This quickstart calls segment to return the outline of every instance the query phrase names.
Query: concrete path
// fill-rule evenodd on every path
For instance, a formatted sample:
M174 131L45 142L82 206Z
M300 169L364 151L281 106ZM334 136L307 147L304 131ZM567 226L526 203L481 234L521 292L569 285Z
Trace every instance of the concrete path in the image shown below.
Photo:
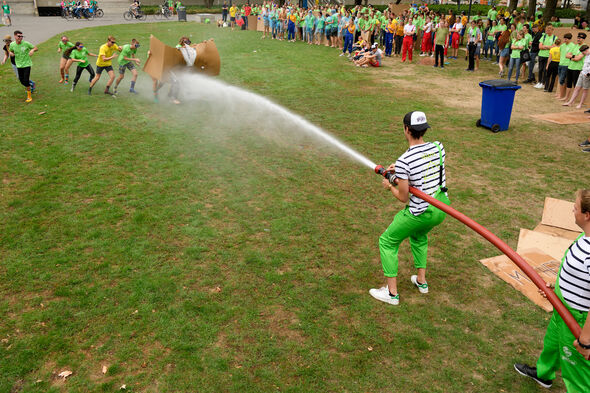
M12 26L0 26L0 36L13 35L14 30L21 30L25 36L25 40L37 45L47 40L55 35L65 31L79 29L88 27L120 24L124 24L158 22L152 15L148 15L147 20L143 22L141 21L125 21L122 15L106 15L102 18L94 19L90 21L86 20L69 20L59 17L43 17L19 15L15 15L12 22ZM197 21L197 15L187 15L187 21ZM174 21L178 19L171 18L170 21Z

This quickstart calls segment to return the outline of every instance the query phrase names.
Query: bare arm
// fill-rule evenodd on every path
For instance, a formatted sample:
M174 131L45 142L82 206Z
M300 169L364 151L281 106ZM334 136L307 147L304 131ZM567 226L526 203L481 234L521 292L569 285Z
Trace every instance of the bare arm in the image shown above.
M398 186L397 188L389 182L389 180L384 178L382 182L383 186L389 189L392 193L400 202L405 203L409 202L409 183L407 179L396 179L395 181Z
M586 359L590 359L590 349L585 349L579 346L579 342L585 345L590 345L590 319L587 319L582 329L582 332L579 339L575 340L573 344L581 355Z

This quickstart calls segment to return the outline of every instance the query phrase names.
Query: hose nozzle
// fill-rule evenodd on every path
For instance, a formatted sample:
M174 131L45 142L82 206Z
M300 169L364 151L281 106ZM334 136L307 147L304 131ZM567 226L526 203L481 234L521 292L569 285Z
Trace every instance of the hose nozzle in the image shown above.
M381 165L377 165L374 170L376 174L381 175L387 179L393 184L394 184L395 177L393 173L389 172Z

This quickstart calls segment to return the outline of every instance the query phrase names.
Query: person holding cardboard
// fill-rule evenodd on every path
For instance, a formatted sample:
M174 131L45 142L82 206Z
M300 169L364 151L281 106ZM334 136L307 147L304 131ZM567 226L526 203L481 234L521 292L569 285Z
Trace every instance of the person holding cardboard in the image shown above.
M590 306L590 236L586 235L590 232L590 189L577 191L573 212L575 223L584 231L568 249L562 260L555 286L555 293L565 305L582 328L581 336L575 338L565 323L558 313L554 311L548 326L543 344L543 349L538 359L535 367L524 364L515 364L514 368L520 374L533 379L540 385L546 388L551 387L557 370L561 369L561 373L568 392L590 392L590 334L590 321L587 317Z
M383 186L391 192L396 199L408 205L396 215L393 221L379 239L379 246L383 270L387 281L387 286L377 289L373 288L369 292L371 296L380 301L397 306L400 299L397 289L398 261L398 249L403 240L409 238L417 274L411 276L411 281L421 293L428 293L428 285L426 281L426 270L428 243L428 233L443 221L447 214L408 192L410 185L447 204L451 203L446 194L445 165L445 150L440 142L425 142L423 137L429 127L424 112L414 111L406 114L403 121L404 135L409 145L408 150L386 169L395 173L395 186L387 179L383 179Z

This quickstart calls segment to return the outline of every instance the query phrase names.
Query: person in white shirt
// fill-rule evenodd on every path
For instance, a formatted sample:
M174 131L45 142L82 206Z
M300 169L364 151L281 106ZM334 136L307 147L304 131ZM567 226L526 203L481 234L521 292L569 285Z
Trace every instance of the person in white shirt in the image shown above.
M463 28L463 24L461 23L460 18L458 18L456 23L454 23L450 30L452 34L452 39L451 43L452 49L452 56L447 57L449 58L454 59L457 59L459 45L460 37L460 32L461 32Z
M404 27L404 37L402 45L402 62L405 62L407 54L409 57L409 62L412 62L414 40L414 36L416 32L416 28L413 22L412 18L408 18L408 22Z
M590 87L590 47L587 45L582 45L580 48L580 53L582 53L585 57L584 63L582 71L579 75L574 91L570 100L563 104L563 106L568 106L572 105L582 89L582 93L580 102L575 108L580 109L586 98Z
M423 34L421 46L421 56L432 56L432 31L433 25L431 21L430 17L426 17L425 23L423 27L422 26Z

